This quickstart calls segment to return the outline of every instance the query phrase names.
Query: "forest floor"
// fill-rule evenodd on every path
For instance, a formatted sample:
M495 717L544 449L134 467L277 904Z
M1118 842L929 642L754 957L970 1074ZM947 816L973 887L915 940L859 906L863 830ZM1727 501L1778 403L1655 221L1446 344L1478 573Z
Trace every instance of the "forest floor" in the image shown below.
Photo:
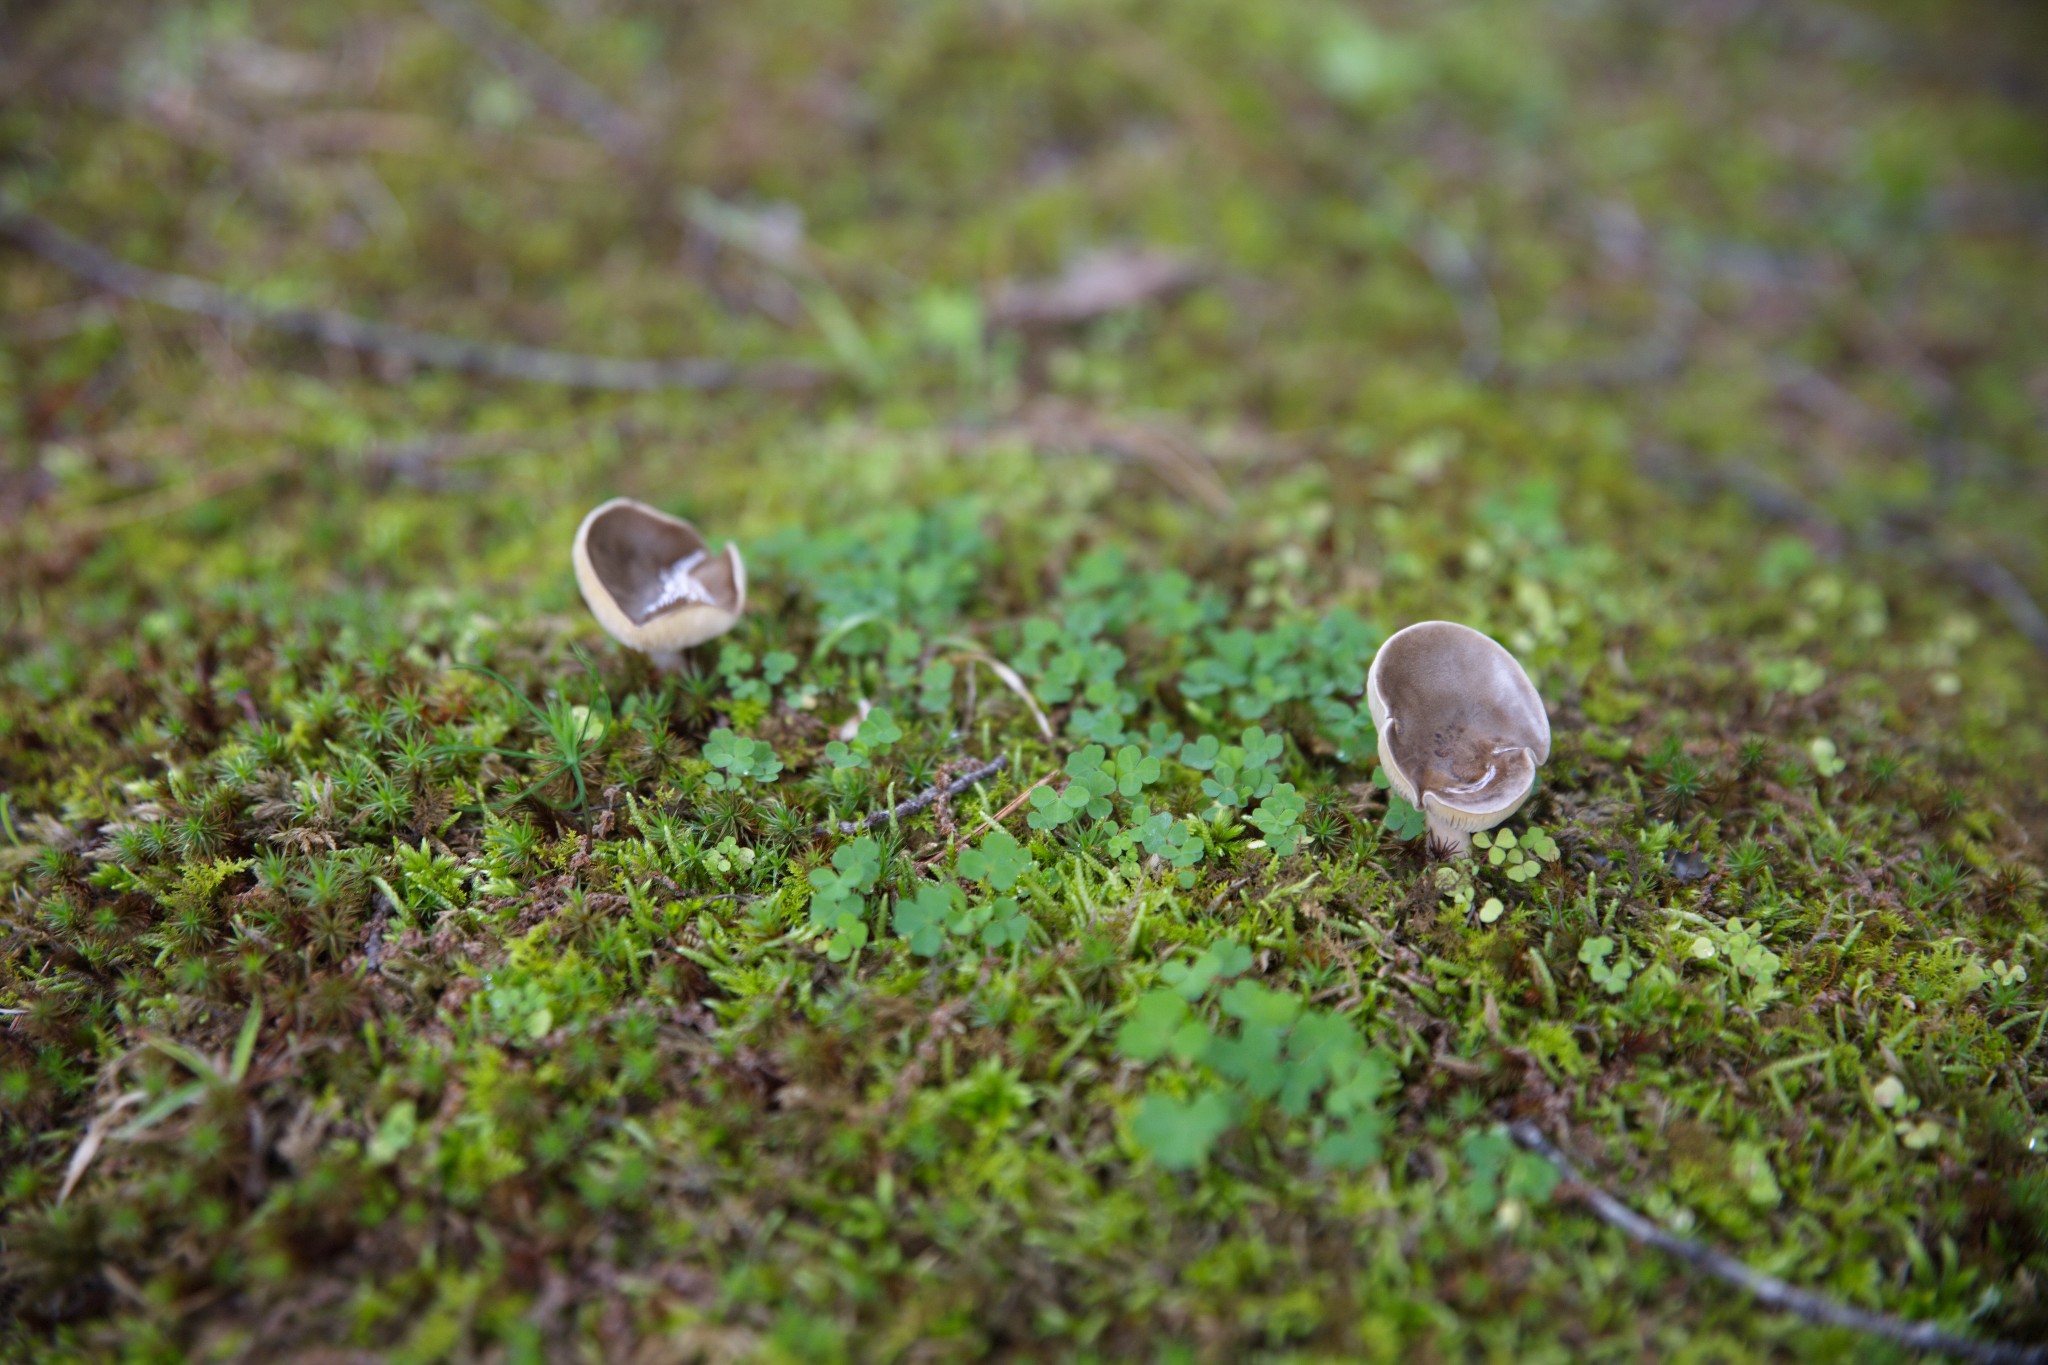
M1531 1125L1653 1222L1836 1301L1986 1340L2048 1340L2048 324L2048 18L2025 4L1225 0L669 6L643 0L206 3L0 3L0 1355L19 1360L1892 1361L1906 1349L1774 1311L1613 1229L1524 1137ZM1476 625L1516 653L1548 704L1555 744L1510 842L1447 861L1382 781L1361 687L1380 640L1431 617ZM569 545L585 511L615 494L644 499L742 547L753 587L745 617L669 675L607 639L577 596Z

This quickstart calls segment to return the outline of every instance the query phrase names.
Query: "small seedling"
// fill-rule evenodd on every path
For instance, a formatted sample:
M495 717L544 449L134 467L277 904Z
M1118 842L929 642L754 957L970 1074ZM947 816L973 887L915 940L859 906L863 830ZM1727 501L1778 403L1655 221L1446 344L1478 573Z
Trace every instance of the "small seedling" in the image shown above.
M904 730L887 707L875 707L861 721L851 742L832 741L826 746L825 757L839 770L866 768L904 736Z
M715 791L739 791L749 782L772 782L782 775L782 761L765 739L744 739L730 729L712 730L704 741L704 760L717 770L704 778L704 785Z
M1619 995L1625 991L1636 967L1624 950L1617 958L1615 941L1603 935L1590 938L1581 944L1577 961L1586 966L1589 977L1611 995Z
M1512 831L1483 832L1472 835L1472 846L1483 853L1487 866L1501 869L1510 881L1519 884L1533 880L1541 873L1543 863L1555 863L1559 856L1558 845L1539 827L1532 827L1518 838Z

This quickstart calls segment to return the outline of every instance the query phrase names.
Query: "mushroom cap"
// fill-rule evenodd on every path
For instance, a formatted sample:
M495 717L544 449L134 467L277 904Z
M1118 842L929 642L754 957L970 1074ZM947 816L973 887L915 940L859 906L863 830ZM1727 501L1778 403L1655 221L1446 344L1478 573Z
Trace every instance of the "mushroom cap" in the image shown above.
M1399 630L1380 647L1367 674L1367 701L1379 736L1378 751L1393 790L1440 825L1463 832L1488 829L1507 819L1529 797L1537 769L1550 752L1550 731L1546 708L1526 672L1508 650L1481 632L1454 622L1426 621Z
M712 554L698 530L689 522L630 499L616 498L593 509L580 524L571 550L574 569L584 599L605 630L625 646L655 656L668 656L729 631L745 610L747 577L738 548L729 542L721 555ZM690 572L711 600L703 603L664 592L663 574L699 552L705 557Z

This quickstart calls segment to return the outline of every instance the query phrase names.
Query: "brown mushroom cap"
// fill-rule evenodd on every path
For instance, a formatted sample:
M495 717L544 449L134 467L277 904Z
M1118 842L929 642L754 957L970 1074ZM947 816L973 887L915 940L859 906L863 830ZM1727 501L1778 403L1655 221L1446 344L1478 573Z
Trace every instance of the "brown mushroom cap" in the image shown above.
M1377 652L1367 678L1368 704L1379 734L1379 755L1394 791L1427 814L1432 835L1460 849L1468 845L1471 833L1498 825L1520 807L1532 790L1537 766L1549 757L1550 733L1547 712L1529 677L1512 654L1485 634L1455 622L1431 621L1408 626L1388 639Z
M722 554L712 554L698 530L689 522L629 499L617 498L592 510L578 528L571 555L582 596L598 620L615 639L666 666L673 664L682 650L727 632L745 610L746 572L737 547L728 542ZM675 594L663 580L696 555L703 557L687 572L707 602Z

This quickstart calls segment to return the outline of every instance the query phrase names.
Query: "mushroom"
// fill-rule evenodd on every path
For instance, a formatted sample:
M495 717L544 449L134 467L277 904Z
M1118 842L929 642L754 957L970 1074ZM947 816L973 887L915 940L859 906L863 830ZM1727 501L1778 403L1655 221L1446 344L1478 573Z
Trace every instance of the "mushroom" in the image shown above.
M1549 757L1550 733L1546 710L1529 677L1511 653L1487 635L1458 623L1428 620L1399 630L1380 647L1369 669L1366 688L1369 708L1378 732L1378 752L1393 790L1425 813L1432 842L1461 854L1469 849L1472 834L1501 824L1525 802L1533 786L1537 767Z
M615 498L590 511L577 530L571 556L583 598L606 631L623 645L647 655L659 668L675 668L681 651L727 632L745 610L746 573L738 548L729 542L721 555L713 555L694 525L631 499Z

